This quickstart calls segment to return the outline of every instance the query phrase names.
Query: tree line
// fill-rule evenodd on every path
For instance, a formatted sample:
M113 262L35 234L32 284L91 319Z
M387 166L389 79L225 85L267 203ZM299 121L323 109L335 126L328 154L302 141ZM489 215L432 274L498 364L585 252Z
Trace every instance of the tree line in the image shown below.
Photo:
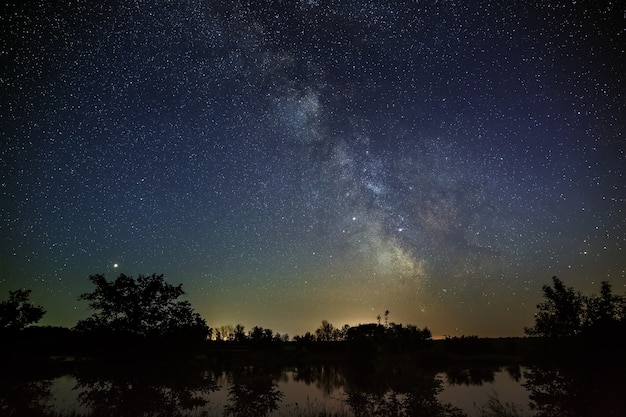
M431 330L389 322L389 311L384 312L384 319L379 315L376 323L337 327L324 319L316 330L291 338L286 334L274 333L271 329L255 326L248 332L242 324L211 328L186 300L178 299L184 294L182 284L173 285L165 281L163 274L141 275L135 278L122 274L110 282L101 273L88 277L95 287L93 291L80 295L79 299L87 301L93 314L79 321L71 332L90 342L86 345L104 350L131 345L158 345L165 349L177 346L196 347L209 343L222 344L227 343L259 348L273 346L290 341L305 349L314 346L335 344L342 342L363 351L396 352L419 348L432 339ZM626 296L615 295L609 282L602 282L599 295L586 296L566 285L556 277L552 277L552 285L543 285L543 302L537 305L534 326L523 329L528 336L558 339L586 336L598 338L604 335L623 333L626 328ZM20 289L9 292L9 299L0 303L0 332L10 336L39 321L45 315L45 309L30 302L31 290Z
M162 346L170 348L174 345L191 347L213 342L218 344L226 342L260 348L291 341L304 348L317 344L340 342L348 342L385 350L416 347L423 342L431 339L431 332L426 328L420 330L417 326L388 323L389 311L385 312L385 324L381 324L379 315L377 324L362 324L352 327L346 324L338 329L326 320L313 332L308 332L291 340L288 334L274 333L272 329L255 326L248 332L242 324L225 326L214 329L193 309L189 301L178 299L185 294L181 284L173 285L165 281L163 274L141 275L135 278L122 274L112 281L107 280L104 275L99 274L88 277L95 287L93 291L80 295L79 299L88 302L92 314L88 317L78 321L72 330L71 338L79 335L94 349L106 350L113 347L119 349L130 344L141 346L148 344ZM6 335L11 336L40 320L45 314L44 308L30 303L30 290L19 289L9 293L9 300L0 303L0 331Z

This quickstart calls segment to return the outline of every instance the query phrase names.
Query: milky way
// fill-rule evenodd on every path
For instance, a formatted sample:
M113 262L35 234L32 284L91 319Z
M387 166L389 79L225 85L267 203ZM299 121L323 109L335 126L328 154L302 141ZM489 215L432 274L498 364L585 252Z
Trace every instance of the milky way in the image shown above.
M230 324L260 325L293 335L313 330L323 318L337 325L369 322L388 309L392 321L427 326L436 334L518 335L531 321L542 287L554 275L585 293L598 292L600 282L607 279L620 294L626 289L625 140L623 10L612 2L406 1L141 1L41 2L6 6L1 18L0 120L0 290L33 289L33 299L49 310L41 324L72 326L88 313L77 295L90 289L89 274L163 274L172 283L182 282L190 301L211 326Z

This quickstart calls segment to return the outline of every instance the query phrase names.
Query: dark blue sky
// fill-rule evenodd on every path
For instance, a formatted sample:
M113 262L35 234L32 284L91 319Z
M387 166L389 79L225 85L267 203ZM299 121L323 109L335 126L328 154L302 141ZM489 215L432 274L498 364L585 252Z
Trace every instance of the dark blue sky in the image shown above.
M620 294L626 289L626 230L624 58L623 11L614 2L524 1L189 1L30 2L6 6L1 18L0 55L0 290L33 289L32 297L49 311L41 323L71 326L88 313L77 295L90 290L89 274L163 274L171 283L182 283L192 303L212 327L227 324L259 325L292 335L315 329L323 318L337 325L369 322L388 309L392 321L427 326L436 334L518 335L531 322L543 286L554 275L585 293L598 292L600 282L607 279Z

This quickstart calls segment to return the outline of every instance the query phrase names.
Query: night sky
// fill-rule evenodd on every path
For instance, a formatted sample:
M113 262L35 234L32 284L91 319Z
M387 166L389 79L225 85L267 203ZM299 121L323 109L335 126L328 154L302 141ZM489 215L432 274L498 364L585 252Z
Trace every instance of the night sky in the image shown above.
M188 299L212 327L229 324L259 325L291 336L314 330L324 318L337 326L377 321L376 316L390 310L389 321L431 328L433 335L516 336L532 323L542 288L555 275L585 294L598 293L601 281L608 280L617 294L626 292L626 130L624 8L615 1L363 1L355 0L261 1L102 1L30 1L4 5L0 18L0 299L16 288L33 289L31 299L48 310L40 324L70 326L90 313L77 296L94 288L87 277L100 272L108 276L162 273L170 283L182 283Z

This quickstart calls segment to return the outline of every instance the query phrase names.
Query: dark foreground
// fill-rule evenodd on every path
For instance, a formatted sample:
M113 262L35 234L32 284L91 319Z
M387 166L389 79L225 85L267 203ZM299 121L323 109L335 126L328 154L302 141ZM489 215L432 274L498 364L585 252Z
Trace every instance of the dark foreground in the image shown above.
M309 344L304 346L289 342L270 347L213 343L193 352L187 352L126 346L108 354L66 355L51 351L51 345L27 348L8 350L5 345L0 382L0 416L240 416L434 416L626 416L624 358L620 350L610 346L588 348L580 343L548 344L539 339L493 339L459 338L433 342L414 351L384 352L365 346L361 348L334 343ZM439 398L444 385L475 386L494 383L495 376L504 373L528 391L528 404L509 404L496 396L473 410L461 410ZM314 385L320 397L302 402L288 402L285 391ZM71 403L59 408L59 386L62 382L71 384ZM74 346L74 354L81 348Z

